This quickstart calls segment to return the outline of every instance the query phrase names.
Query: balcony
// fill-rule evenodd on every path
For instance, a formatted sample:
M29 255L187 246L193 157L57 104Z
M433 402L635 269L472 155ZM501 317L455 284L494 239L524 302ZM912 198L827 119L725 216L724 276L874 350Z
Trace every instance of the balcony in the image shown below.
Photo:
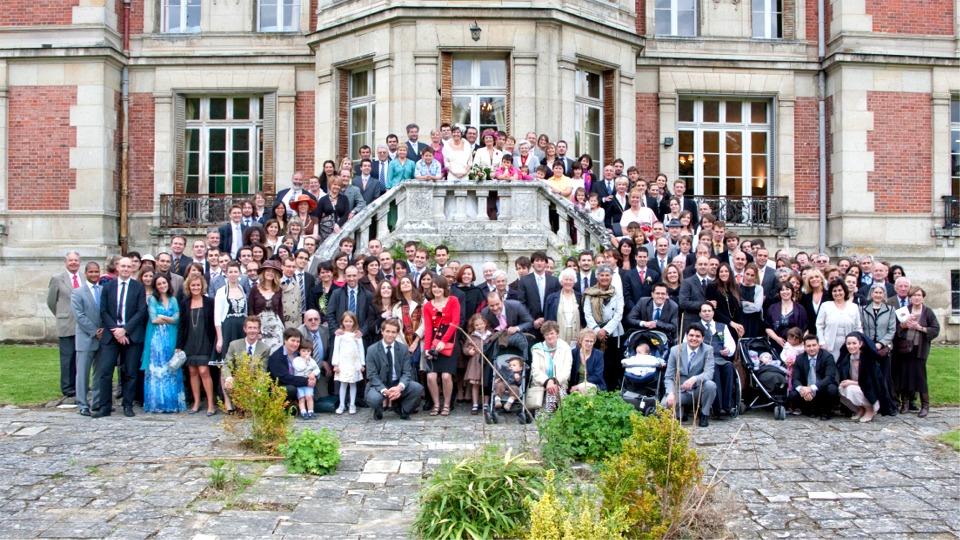
M769 229L776 231L786 230L789 226L788 197L784 196L760 197L741 197L701 196L694 197L698 204L705 202L711 207L713 215L730 226L737 228L746 228Z
M954 196L943 196L942 198L944 202L944 229L953 229L960 228L960 197Z
M229 219L228 215L231 206L252 199L252 194L160 194L160 230L188 228L207 228L221 225ZM274 200L274 194L265 194L265 198L269 202Z

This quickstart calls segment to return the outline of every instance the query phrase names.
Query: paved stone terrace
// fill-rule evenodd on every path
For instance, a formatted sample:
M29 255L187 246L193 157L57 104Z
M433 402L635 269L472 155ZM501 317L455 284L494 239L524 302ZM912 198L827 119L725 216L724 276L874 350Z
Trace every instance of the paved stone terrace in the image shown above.
M484 439L480 416L470 416L462 406L448 418L430 418L420 412L407 423L388 413L385 422L374 422L367 408L355 416L324 415L311 422L297 421L296 426L329 427L339 432L343 459L335 476L289 476L280 462L236 462L240 473L255 481L228 502L209 493L210 458L241 454L219 425L222 417L151 415L140 412L131 420L118 415L92 421L70 410L0 408L0 538L25 538L405 538L415 515L418 487L422 474L445 455L458 455L487 442L523 447L536 442L536 430L511 421L487 428ZM726 524L737 537L877 537L956 538L960 531L960 454L933 440L935 435L960 425L960 410L936 409L922 422L912 415L882 418L864 426L843 418L825 422L795 416L778 423L769 411L748 412L742 419L712 422L708 429L695 429L694 438L711 462L710 473L719 465L723 481L742 503Z

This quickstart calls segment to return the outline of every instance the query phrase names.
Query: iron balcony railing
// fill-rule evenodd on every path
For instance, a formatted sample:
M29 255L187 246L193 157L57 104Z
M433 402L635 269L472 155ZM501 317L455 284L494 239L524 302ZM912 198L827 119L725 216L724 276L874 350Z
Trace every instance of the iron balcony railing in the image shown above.
M232 205L252 200L253 195L249 194L160 194L160 225L162 229L183 228L199 228L220 225L229 220L229 210ZM274 196L270 194L264 194L268 204L274 200Z
M723 221L729 226L770 228L783 231L789 227L788 197L784 196L729 197L721 196L696 196L695 200L699 203L707 203L718 220Z
M960 197L954 196L943 196L942 198L944 202L944 228L951 229L956 228L960 228Z

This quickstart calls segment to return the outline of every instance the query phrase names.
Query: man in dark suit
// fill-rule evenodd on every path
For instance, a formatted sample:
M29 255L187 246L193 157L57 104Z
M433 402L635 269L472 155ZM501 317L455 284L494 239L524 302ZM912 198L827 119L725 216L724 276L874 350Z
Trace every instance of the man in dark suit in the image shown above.
M60 390L64 396L69 397L76 394L75 383L77 371L77 354L75 348L76 321L71 306L73 291L80 287L84 278L79 273L81 263L79 253L70 250L65 257L65 270L59 273L50 280L46 302L49 309L56 317L56 328L59 341L60 375Z
M546 253L537 251L531 255L533 271L519 280L518 290L521 301L534 319L533 328L533 333L539 339L539 330L544 321L544 313L545 299L552 293L560 290L559 280L546 272L547 258Z
M759 269L758 282L763 288L765 300L764 305L765 308L778 301L777 289L779 282L775 269L767 265L769 255L769 251L764 247L758 247L755 253L755 260Z
M488 328L495 332L502 331L506 333L508 346L515 347L521 351L521 355L526 362L529 357L529 344L523 333L532 332L534 320L522 303L512 300L501 300L499 293L495 291L488 294L486 298L487 306L480 312L487 322Z
M559 140L556 144L557 157L556 162L562 164L564 172L563 171L564 176L571 177L572 175L572 168L574 160L566 156L568 148L567 142L563 140Z
M346 270L346 285L333 291L329 298L326 313L330 333L328 347L332 350L334 339L337 331L340 327L340 317L347 311L353 311L357 316L359 324L359 331L361 335L368 335L376 330L371 325L375 323L376 316L374 312L372 296L369 291L359 286L359 271L355 265L349 265Z
M75 384L78 412L85 417L90 415L90 403L99 403L99 391L94 391L89 402L87 396L90 380L91 368L98 352L103 331L100 314L100 301L102 288L99 284L100 268L97 262L88 262L85 267L83 284L73 290L71 297L71 310L76 321L75 328L75 346L77 357Z
M690 212L692 216L692 226L695 230L699 223L699 215L696 202L693 198L684 196L686 189L686 182L677 178L673 184L674 189L673 196L680 198L681 205L680 206L681 212L685 210Z
M242 210L240 205L236 204L230 207L229 214L230 221L218 228L220 239L220 247L223 253L229 253L232 259L236 260L239 249L243 246L242 236L245 229L242 224Z
M895 286L887 280L888 270L886 266L879 262L875 262L872 270L873 282L869 285L864 285L860 286L856 294L868 304L870 291L875 284L884 284L887 299L888 298L897 294Z
M669 213L669 209L668 200L661 195L659 186L656 182L652 182L648 189L648 207L652 209L658 220L662 222L666 214Z
M172 259L171 264L171 272L175 273L185 278L187 273L188 266L193 262L193 259L185 254L186 238L181 235L176 235L172 237L170 250Z
M895 293L887 298L886 303L895 310L903 307L910 306L910 302L908 294L911 287L911 281L906 277L901 277L896 280L894 287Z
M370 159L362 159L360 167L360 174L353 179L352 184L359 189L365 202L369 204L382 194L377 179L371 175L372 168Z
M406 127L406 132L408 137L408 141L405 144L407 148L407 158L416 162L421 159L421 151L429 145L419 141L419 128L417 124L410 123Z
M597 281L596 275L593 268L594 262L593 251L586 250L580 253L578 257L578 265L579 269L575 282L574 289L578 294L582 294L588 288L596 285Z
M788 394L788 401L799 407L807 416L819 416L821 420L829 420L838 392L838 374L835 360L830 352L821 350L817 336L808 333L803 340L804 354L798 355L795 362L792 376L794 387Z
M691 406L695 411L700 408L698 424L701 428L709 426L708 417L716 395L716 386L713 380L714 360L712 347L704 342L704 327L695 322L686 332L686 343L682 343L671 348L664 377L665 395L661 404L669 410L679 406L681 410L680 416L685 417L683 406Z
M117 278L106 283L101 294L100 315L104 330L101 337L101 352L94 371L95 384L100 398L99 403L91 405L91 417L110 416L112 404L112 379L113 367L119 362L122 373L123 396L122 401L124 416L134 417L133 402L137 384L137 374L141 360L147 320L147 308L144 285L131 278L134 263L124 256L117 264Z
M397 343L396 339L401 331L399 319L387 319L380 326L382 339L369 347L366 354L366 368L367 382L365 396L367 404L373 409L373 415L376 420L382 420L384 399L390 400L402 420L409 420L409 414L416 409L423 395L423 387L411 377L407 346Z
M621 229L620 221L623 213L629 206L629 196L627 192L628 186L628 179L620 177L615 180L615 191L611 200L605 207L605 216L604 221L607 228L613 231L614 235L620 236L626 233Z
M709 260L705 257L698 257L696 264L696 274L683 280L681 284L679 296L679 306L684 314L684 325L687 326L694 322L700 322L700 307L707 300L705 295L707 286L711 280L708 274Z
M605 208L612 201L616 188L615 182L616 178L614 166L609 164L603 167L602 177L591 184L591 192L597 193L600 198L601 206Z
M293 365L293 360L297 355L302 336L297 328L287 328L283 334L283 345L271 354L268 360L267 369L270 376L281 386L285 388L288 402L295 405L297 401L297 387L315 387L317 383L317 377L311 373L309 377L294 376Z
M659 282L660 276L658 269L648 266L648 252L644 249L638 249L635 254L636 268L629 270L620 269L621 281L623 286L624 306L625 313L629 313L640 300L651 296L653 284Z
M310 259L310 254L306 249L302 249L296 252L295 259L296 268L293 277L293 281L297 284L301 291L301 313L305 312L309 307L309 293L313 290L316 283L316 279L314 275L308 272L307 269Z
M294 200L299 196L305 194L311 197L317 203L315 196L308 191L304 189L304 181L305 177L303 171L297 171L292 175L291 187L279 191L274 201L270 206L268 210L268 216L263 216L267 219L273 218L272 209L276 207L282 200L287 207L287 211L290 216L296 215L297 209L290 207L290 202ZM222 243L224 238L221 233L221 247L226 251ZM241 220L242 218L242 207L241 209Z
M653 286L652 297L642 298L631 310L625 319L631 328L640 329L654 329L664 332L671 340L675 338L679 321L679 306L669 298L666 285L662 283L657 283Z

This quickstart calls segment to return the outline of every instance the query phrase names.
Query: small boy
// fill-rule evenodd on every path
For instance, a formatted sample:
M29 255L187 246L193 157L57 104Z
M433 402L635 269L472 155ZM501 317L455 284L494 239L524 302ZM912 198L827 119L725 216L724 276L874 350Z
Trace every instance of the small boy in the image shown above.
M496 408L501 408L508 413L519 398L519 391L522 380L523 366L522 358L516 357L509 359L508 366L509 372L505 373L501 372L504 378L496 377L494 383L494 402ZM505 404L501 404L501 396L509 391L510 394Z
M313 347L312 339L302 339L299 348L300 356L294 358L293 363L294 375L301 377L308 377L312 374L317 378L320 374L320 370L318 365L312 357ZM302 420L311 419L315 418L313 397L315 388L308 386L297 387L298 404Z

